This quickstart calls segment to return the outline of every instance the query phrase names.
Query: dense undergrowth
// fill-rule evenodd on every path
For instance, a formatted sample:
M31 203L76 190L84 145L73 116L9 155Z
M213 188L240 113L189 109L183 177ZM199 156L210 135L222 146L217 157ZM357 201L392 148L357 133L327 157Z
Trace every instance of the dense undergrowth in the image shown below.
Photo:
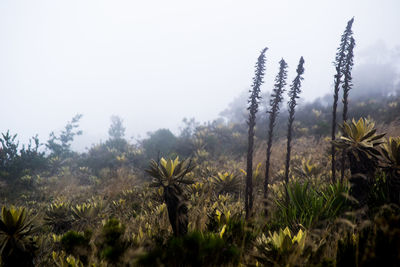
M105 167L96 176L90 167L76 166L74 158L67 158L57 171L46 171L36 174L25 175L2 189L2 216L0 221L2 265L7 266L88 266L236 266L240 264L251 266L348 266L349 262L358 263L353 266L373 266L378 262L388 262L388 266L395 266L399 261L400 213L390 194L388 179L393 170L386 165L376 171L374 181L367 195L367 205L359 207L356 200L349 193L350 188L346 178L344 182L330 183L329 160L329 140L302 137L295 140L290 182L287 187L290 201L285 200L285 185L282 181L284 169L284 154L278 152L285 146L284 142L276 142L270 188L268 217L263 216L264 207L262 173L263 165L259 164L253 176L255 197L254 205L255 215L246 222L244 215L244 158L221 156L216 160L208 160L207 151L196 153L191 162L192 168L184 175L186 180L180 187L187 214L187 234L174 236L170 222L168 204L165 203L164 186L150 187L149 178L124 165L115 168ZM256 150L255 159L259 162L261 152ZM173 162L164 161L167 170ZM45 155L45 159L50 160L51 156Z
M27 146L19 146L17 136L6 132L0 138L0 203L2 207L0 222L0 266L309 266L400 266L400 128L398 124L400 103L399 94L373 99L354 99L348 110L348 116L362 119L343 122L339 135L328 138L332 106L316 103L303 105L293 114L300 87L298 82L293 98L290 117L291 159L285 155L287 142L281 137L285 135L287 114L277 118L274 138L265 139L266 116L259 117L255 128L257 105L252 116L254 145L250 152L255 168L246 168L247 124L217 121L201 125L192 120L186 120L179 136L173 135L169 130L160 129L134 145L124 139L124 130L121 119L113 116L108 141L93 146L84 153L73 152L70 147L75 136L80 135L79 124L80 114L74 117L59 135L52 133L44 147L35 136ZM270 147L267 173L271 179L264 184L267 141ZM342 171L344 176L332 182L332 173ZM332 168L331 146L337 160ZM303 73L301 57L298 78ZM251 179L251 190L244 186Z

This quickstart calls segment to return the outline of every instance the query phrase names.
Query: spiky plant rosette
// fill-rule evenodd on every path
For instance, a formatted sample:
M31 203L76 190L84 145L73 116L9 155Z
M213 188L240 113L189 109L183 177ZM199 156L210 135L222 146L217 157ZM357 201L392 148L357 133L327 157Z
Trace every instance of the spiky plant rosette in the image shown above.
M382 152L382 159L381 166L387 175L387 182L391 201L395 203L400 204L400 137L390 137L388 141L383 145Z
M375 123L368 119L360 118L357 122L353 119L350 123L345 122L339 126L343 135L339 137L340 138L332 142L338 147L344 149L353 154L357 161L360 161L360 157L365 158L377 160L381 154L379 148L380 145L384 143L383 137L386 133L380 134L376 134L377 129L373 127L375 127Z
M185 179L185 177L188 173L192 171L194 167L191 163L191 161L186 160L182 161L181 162L177 156L174 160L161 158L159 162L151 160L150 164L149 169L145 170L146 172L154 178L152 184L151 182L150 187L158 187L160 186L164 188L176 184L191 184L194 182L189 179Z
M34 246L34 242L32 238L32 234L37 230L33 225L33 219L24 208L19 208L13 207L8 208L3 206L1 211L0 228L0 254L3 256L8 256L3 253L9 254L13 253L13 250L26 251L30 251Z
M219 195L220 194L235 194L239 192L241 183L241 180L239 176L233 173L228 172L224 172L224 173L219 172L218 171L217 176L212 177L211 180L212 183L215 187Z
M400 137L390 137L387 141L387 142L383 144L382 155L383 160L382 165L383 168L396 174L400 175Z

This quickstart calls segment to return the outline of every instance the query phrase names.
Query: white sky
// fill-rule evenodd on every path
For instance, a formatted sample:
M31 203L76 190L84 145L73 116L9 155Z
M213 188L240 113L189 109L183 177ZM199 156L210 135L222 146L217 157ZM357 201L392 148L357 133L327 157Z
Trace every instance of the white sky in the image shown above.
M38 133L42 142L46 141L50 131L59 131L76 113L82 113L81 128L85 134L78 141L87 145L106 138L111 115L121 115L127 128L127 137L142 135L160 128L169 128L176 133L183 117L194 117L200 121L214 120L241 91L249 88L254 71L253 67L261 49L268 46L266 81L263 90L270 90L278 67L278 62L282 56L289 63L289 81L291 81L300 56L304 56L306 72L302 96L310 100L331 91L334 70L332 64L341 35L349 19L355 16L354 35L357 43L355 64L357 64L357 53L381 40L389 47L400 46L400 0L339 0L329 1L325 0L279 1L264 0L230 1L226 0L174 1L70 0L66 1L12 0L0 0L0 133L9 129L23 140Z

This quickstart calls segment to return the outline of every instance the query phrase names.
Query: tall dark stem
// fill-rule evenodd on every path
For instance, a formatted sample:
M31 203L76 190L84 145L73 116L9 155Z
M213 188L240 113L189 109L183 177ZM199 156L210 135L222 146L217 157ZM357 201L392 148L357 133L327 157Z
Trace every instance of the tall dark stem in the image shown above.
M332 129L331 138L333 142L336 138L336 113L337 109L338 95L340 87L342 75L342 67L344 63L346 49L349 42L349 38L351 37L352 33L351 27L354 21L353 17L347 24L347 26L341 38L341 43L337 51L335 61L336 73L334 77L334 98L332 116ZM334 144L332 141L331 152L331 160L332 182L335 183L336 181L336 168L335 153L336 149Z
M266 166L264 186L265 213L267 216L267 204L268 206L267 200L268 194L269 174L270 162L272 145L273 137L273 131L275 124L276 119L279 113L280 104L283 98L282 95L285 90L284 88L286 84L287 72L287 64L282 58L279 64L280 64L280 69L278 74L275 79L275 83L272 95L271 96L270 103L271 109L268 111L269 115L269 124L267 144L266 161Z
M353 37L350 37L350 42L348 47L347 48L347 53L345 63L345 67L343 72L344 80L342 88L343 88L343 122L346 122L348 118L347 119L348 105L348 96L353 84L352 83L352 77L351 73L352 69L354 63L353 62L354 55L353 51L355 46L355 41ZM344 178L345 166L346 153L343 149L342 153L341 168L341 180L339 181L343 182Z
M247 164L247 174L246 178L245 199L245 205L246 219L250 218L253 205L253 186L252 182L253 178L253 154L254 140L256 120L256 114L258 111L259 102L260 98L260 88L263 82L263 78L265 73L265 53L268 48L264 48L261 52L255 67L255 76L253 80L252 90L250 90L249 106L248 108L249 112L248 127L249 125L248 134L248 141Z
M287 140L287 149L285 169L285 183L287 188L289 180L289 172L291 153L291 148L292 132L293 124L295 117L295 108L297 104L296 99L300 97L298 96L301 91L300 89L303 78L302 76L304 72L304 60L301 56L297 69L297 75L293 81L289 91L289 95L290 99L288 103L289 111L288 125ZM287 189L286 192L286 204L289 200Z

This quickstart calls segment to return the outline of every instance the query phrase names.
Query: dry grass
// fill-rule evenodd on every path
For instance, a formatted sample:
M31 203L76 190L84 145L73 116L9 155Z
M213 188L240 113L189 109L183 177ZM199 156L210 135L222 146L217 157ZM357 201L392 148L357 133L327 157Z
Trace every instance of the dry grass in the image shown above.
M395 121L389 124L378 124L377 126L378 132L382 132L387 134L385 135L388 137L396 137L400 136L400 120L396 121Z
M330 147L330 140L326 139L309 138L302 137L300 138L294 139L291 150L292 154L291 158L293 163L294 158L298 157L306 159L310 159L314 163L318 162L321 166L326 167L329 165L329 158L327 153ZM284 170L285 166L287 146L287 142L285 138L281 138L273 143L272 149L270 171L270 175L272 183L277 182L280 176L279 172ZM256 145L253 161L255 165L262 161L262 173L265 174L266 148L266 142L262 142Z
M111 178L102 178L100 185L99 183L97 194L100 194L106 197L111 199L115 198L118 194L124 190L133 188L133 187L138 185L142 183L138 177L129 170L125 168L119 168Z

